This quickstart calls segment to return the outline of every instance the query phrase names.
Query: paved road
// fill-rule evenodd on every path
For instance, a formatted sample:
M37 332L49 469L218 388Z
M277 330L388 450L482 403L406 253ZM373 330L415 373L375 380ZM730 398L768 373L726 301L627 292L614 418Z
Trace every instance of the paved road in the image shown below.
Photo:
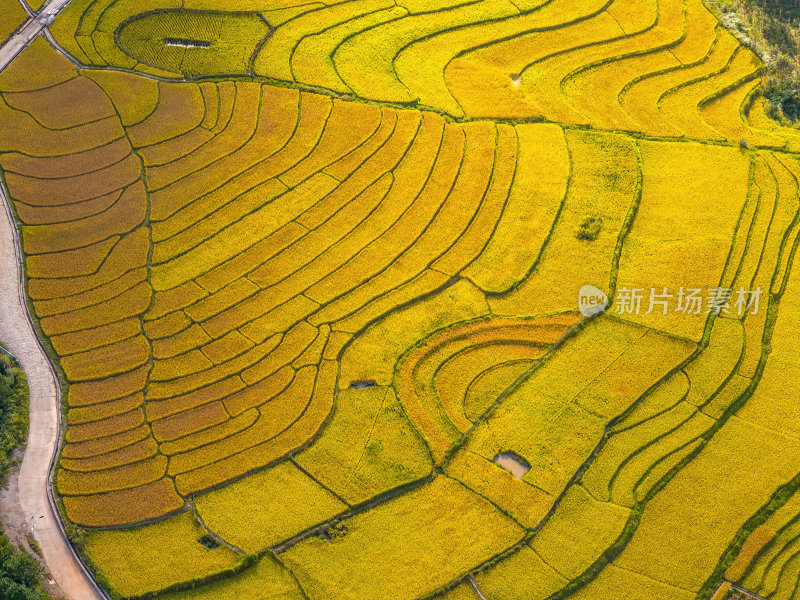
M50 485L50 473L60 439L60 388L51 366L37 339L28 317L24 296L18 238L4 190L0 184L0 339L17 358L28 378L30 390L30 424L28 441L17 480L19 507L41 550L46 565L56 584L68 600L106 600L107 596L99 589L66 539L62 524L53 507ZM33 41L61 10L69 4L70 0L50 0L0 48L0 72L7 67L25 47Z
M60 390L53 370L40 345L28 317L24 303L16 231L11 219L4 190L0 187L0 338L11 353L15 355L27 375L30 388L30 425L28 441L18 479L18 496L22 513L32 529L34 537L40 546L45 563L52 577L69 600L102 600L106 598L88 574L66 539L59 518L54 512L49 495L51 465L59 442L60 420Z
M49 0L34 18L28 20L0 49L0 71L6 68L16 57L43 29L48 23L54 17L69 4L71 0Z

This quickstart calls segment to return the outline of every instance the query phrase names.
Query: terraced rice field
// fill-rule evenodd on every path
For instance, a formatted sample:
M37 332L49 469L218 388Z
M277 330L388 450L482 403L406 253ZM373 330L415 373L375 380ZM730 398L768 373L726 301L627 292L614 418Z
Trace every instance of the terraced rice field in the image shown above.
M77 529L84 555L104 587L121 598L272 599L707 600L724 581L777 600L800 598L800 413L797 408L800 277L792 266L800 239L800 133L768 119L758 94L764 67L698 0L364 0L340 1L74 0L50 27L58 49L39 37L0 76L0 166L20 231L30 308L65 385L65 436L54 479L64 519ZM577 311L579 290L588 284L609 295L606 313L585 317ZM707 290L728 290L730 305L715 311ZM516 474L496 463L501 454L519 462ZM743 292L756 290L760 304L743 304Z

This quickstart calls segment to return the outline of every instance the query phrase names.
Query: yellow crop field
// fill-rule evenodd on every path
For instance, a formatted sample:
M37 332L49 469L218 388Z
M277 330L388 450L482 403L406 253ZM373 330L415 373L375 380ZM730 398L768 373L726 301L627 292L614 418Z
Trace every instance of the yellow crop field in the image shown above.
M727 578L739 582L747 589L759 593L767 593L774 594L778 597L791 597L786 593L793 585L790 573L785 573L790 567L796 552L797 524L798 499L796 493L762 525L751 533L733 564L726 573ZM782 588L780 595L776 594L779 587Z
M332 55L345 38L364 30L405 16L408 12L402 7L386 2L364 2L365 8L371 8L362 14L323 28L315 27L320 33L308 33L314 29L307 29L302 37L295 35L294 44L287 53L291 60L290 69L285 66L286 57L275 66L264 66L268 68L276 68L283 73L288 73L299 82L320 86L340 92L346 93L351 89L342 81ZM317 20L317 11L307 13L308 19L312 24Z
M770 489L787 482L794 473L792 463L800 450L795 442L734 417L722 432L710 442L705 451L671 481L666 488L649 503L639 528L628 546L615 562L621 567L684 589L696 591L700 589L741 523L767 502L771 493L762 487L740 487L748 478L765 481L768 476ZM702 539L702 544L688 543L677 535L664 536L662 531L669 530L675 533L674 525L679 522L685 525L680 529L688 536Z
M796 67L795 24L769 2L678 0L320 0L73 0L12 60L0 44L0 190L13 218L23 277L4 288L21 295L63 391L62 414L43 431L32 417L29 451L60 441L49 478L71 541L99 583L119 600L395 600L707 600L742 588L774 600L791 600L800 588L800 411L796 407L800 224L800 142L785 74ZM2 40L27 17L22 4L0 1ZM47 547L41 553L55 580L65 582Z
M597 410L608 410L611 415L619 414L629 406L621 399L634 400L687 355L687 344L661 337L654 345L645 330L620 321L605 318L590 324L578 335L567 341L561 351L545 362L508 395L507 400L488 413L471 434L463 451L470 451L492 460L498 452L512 451L527 461L531 469L524 475L524 480L556 496L563 491L573 472L591 453L602 437L606 419ZM642 379L626 382L630 391L617 401L607 386L616 380L615 369L620 368L629 380L635 375L625 369L627 356L638 363L638 356L646 356L655 369L634 374ZM614 343L598 344L599 338ZM578 362L569 356L582 356Z
M636 129L633 124L618 104L613 102L628 82L644 74L666 70L680 64L676 58L669 50L679 45L686 35L686 21L692 21L698 24L698 16L707 12L702 2L658 2L658 15L653 28L648 28L650 17L647 10L652 8L652 2L640 8L635 6L624 10L609 8L627 36L621 40L597 46L591 49L574 51L568 54L567 65L577 60L579 64L594 68L576 69L566 76L547 73L544 80L559 81L562 91L572 105L584 114L591 115L593 125L603 128ZM546 69L551 69L560 62L556 59L543 63ZM606 102L592 104L589 98L606 97Z
M261 550L329 519L346 510L347 506L292 464L282 464L220 490L199 496L195 499L195 506L204 523L224 539L247 552ZM260 507L258 516L251 514L246 520L241 516L251 511L254 506Z
M483 252L463 273L482 289L493 292L505 291L525 278L533 265L543 244L549 228L555 221L558 204L566 193L570 160L563 131L559 127L548 125L524 125L516 128L518 155L514 181L495 231ZM541 238L535 241L530 241L531 232Z
M501 314L514 315L533 311L550 312L563 310L574 307L574 299L583 285L590 284L602 289L608 289L617 241L627 214L637 199L637 145L631 138L611 134L577 131L566 131L566 140L572 172L559 214L532 274L517 289L490 299L492 309ZM590 245L575 235L576 231L587 218L599 219L602 228ZM563 271L564 263L574 266L567 275ZM598 196L598 185L604 186Z
M4 0L0 8L0 14L2 18L3 25L0 31L0 40L5 41L28 19L28 15L17 1L13 0Z
M727 131L718 132L711 128L714 124L719 122L714 113L719 109L719 99L709 107L709 103L718 97L718 90L723 90L740 81L757 77L760 66L757 56L746 48L739 46L722 70L714 73L698 84L673 90L659 101L661 112L675 123L684 133L693 137L722 138ZM738 111L735 106L723 122L736 136ZM685 110L686 105L694 105L699 109L691 113ZM703 119L705 113L709 117L710 123Z
M687 402L696 406L701 406L705 403L723 386L730 374L735 371L740 360L745 342L741 323L733 319L717 319L714 324L708 346L698 358L687 365L684 371L691 383L691 390L686 398ZM753 339L746 342L755 344L759 340Z
M700 49L705 51L699 60L689 62L674 68L651 73L645 77L632 79L628 87L620 93L620 103L625 110L642 128L646 127L654 133L670 137L678 136L681 130L662 113L660 107L661 101L672 90L689 84L693 81L713 73L715 69L723 66L737 46L736 40L725 29L718 26L717 20L709 13L708 17L714 27L714 39L708 39L708 34L704 35L705 48ZM695 27L688 31L696 31Z
M772 340L774 347L761 377L761 383L740 413L741 417L758 426L763 426L793 436L799 429L798 413L795 406L788 400L786 391L781 385L796 369L795 363L791 359L791 345L798 335L790 320L795 314L794 302L800 292L800 286L797 282L797 272L791 278L782 299L785 308L776 322Z
M84 526L102 528L123 526L127 523L151 520L175 512L184 506L183 500L177 493L173 482L166 477L154 482L128 489L90 495L64 497L65 510L70 514L74 523Z
M117 452L131 445L139 443L148 438L149 427L141 424L140 426L94 440L82 442L76 442L70 445L69 452L65 451L63 455L66 459L79 459L96 457Z
M521 538L522 529L485 501L459 484L444 477L438 477L431 483L402 498L396 499L368 513L341 521L338 532L330 540L314 538L301 542L282 555L285 564L295 571L302 586L316 596L342 594L346 597L373 598L418 597L455 578L462 569L478 563ZM463 536L450 520L453 515L461 527L469 527L482 533L474 538ZM371 577L353 577L368 564ZM389 567L405 563L405 570ZM449 499L443 505L440 501L443 497ZM426 564L432 568L419 569ZM445 515L436 514L444 509Z
M547 564L566 577L575 578L586 570L620 535L630 515L630 511L610 503L597 502L582 486L572 486L562 498L553 516L537 534L530 546Z
M576 320L555 318L553 323L546 319L526 321L500 320L477 321L468 325L454 328L437 333L400 360L396 374L395 387L399 397L415 427L421 432L436 459L441 459L447 447L453 443L459 434L469 429L472 424L462 415L463 391L453 388L454 370L467 381L498 364L510 360L541 358L549 346L556 342Z
M90 457L82 459L63 459L62 464L66 470L83 471L96 471L102 469L110 469L145 460L154 456L157 451L157 445L149 438L139 442L135 443L115 451L105 453L96 457Z
M281 27L274 36L270 38L259 53L256 63L256 67L259 72L276 79L292 80L292 61L295 50L300 41L311 35L325 31L337 25L392 6L392 3L382 0L368 0L355 6L341 4L314 10L290 20ZM304 82L314 84L313 80Z
M87 544L98 557L98 568L118 591L125 596L139 595L184 581L189 581L198 575L209 574L234 565L237 556L225 546L209 551L197 541L206 533L189 511L152 526L126 531L97 532L87 537Z
M456 37L456 48L450 48L434 65L445 71L445 91L438 86L432 88L441 94L452 95L465 114L471 117L487 117L501 114L520 118L543 114L542 108L521 89L521 80L509 82L509 74L518 74L535 61L580 46L581 42L595 43L618 35L621 31L614 17L602 9L605 3L593 0L577 7L559 4L544 3L538 10L527 11L517 18L446 33L432 40ZM425 51L426 42L421 42L406 51ZM494 98L490 104L481 99L488 94ZM402 54L398 61L398 67L403 59Z
M634 224L625 242L620 260L618 285L628 290L647 290L646 309L632 319L644 324L698 341L708 317L707 290L719 287L732 240L748 195L749 158L734 148L714 147L717 162L726 165L724 172L703 169L693 154L707 151L705 146L689 143L678 144L645 142L641 144L643 165L643 193ZM679 298L673 298L673 311L664 311L664 305L654 304L650 313L651 289L659 293L666 289L668 294L685 294L682 310L677 312ZM700 290L700 305L687 301L691 290ZM696 217L690 221L681 218L682 210L692 210ZM681 182L678 195L674 194L676 182ZM727 210L718 210L721 202L727 206ZM619 306L618 310L630 310L628 306ZM696 169L699 177L689 173ZM715 181L702 181L707 176Z
M261 598L265 600L303 600L305 597L302 590L290 572L274 559L269 556L264 556L256 565L240 574L214 582L199 588L163 594L158 597L168 600L235 600L241 598Z
M562 588L568 583L568 579L564 577L542 560L536 552L526 545L519 552L504 560L490 570L480 573L476 579L480 590L491 597L500 600L513 600L519 597L519 588L524 589L527 597L533 600L544 600Z
M457 453L447 464L447 473L468 487L473 491L488 499L526 527L534 527L545 516L552 505L554 496L534 485L519 479L494 462L471 451Z
M690 600L696 597L694 592L678 588L628 570L619 568L612 564L605 568L599 576L587 586L576 593L573 597L582 600L598 600L610 597L619 589L625 589L628 596L631 600Z

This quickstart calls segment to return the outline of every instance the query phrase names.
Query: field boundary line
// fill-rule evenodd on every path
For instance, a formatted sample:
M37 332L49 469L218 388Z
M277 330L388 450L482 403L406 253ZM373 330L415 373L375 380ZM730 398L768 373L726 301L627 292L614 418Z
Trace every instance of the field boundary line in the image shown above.
M70 542L56 502L53 486L54 472L60 450L60 441L63 430L61 407L62 388L54 367L35 332L34 324L29 312L25 292L25 276L19 235L4 180L0 179L0 201L3 205L3 217L9 229L10 237L2 242L13 247L15 274L5 273L16 278L15 284L19 308L25 323L14 323L17 334L22 333L24 339L17 343L23 346L28 345L27 356L17 352L31 384L30 404L33 409L37 399L33 394L37 381L45 388L50 388L50 392L38 399L44 403L40 408L45 419L55 419L42 423L32 415L27 444L20 473L21 489L24 484L25 474L30 470L40 470L44 465L34 457L34 452L46 452L48 445L53 444L44 473L29 475L36 489L40 484L38 480L43 479L45 490L37 489L37 495L43 491L43 495L24 506L20 497L20 506L27 519L33 520L38 512L46 512L38 518L45 518L44 526L34 530L34 534L42 548L44 560L51 574L68 598L76 600L109 600L109 596L104 591ZM55 403L50 415L46 403ZM4 339L9 332L3 331Z

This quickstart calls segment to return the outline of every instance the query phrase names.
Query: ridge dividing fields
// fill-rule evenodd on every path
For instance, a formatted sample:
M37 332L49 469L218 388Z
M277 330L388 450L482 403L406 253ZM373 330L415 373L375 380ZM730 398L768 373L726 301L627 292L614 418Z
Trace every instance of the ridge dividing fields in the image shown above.
M144 7L129 0L74 0L44 37L37 38L0 76L0 168L19 235L30 313L64 384L64 440L52 479L62 517L98 580L114 598L179 600L234 597L383 599L464 598L605 600L624 588L631 600L709 599L722 580L789 600L793 594L796 471L800 434L780 377L791 377L800 164L793 131L766 120L755 94L764 72L758 58L725 30L700 0L539 0L450 2L359 0L259 7L243 2L226 13L202 0L159 0ZM683 288L762 290L761 310L745 313L625 311L619 292ZM584 284L600 288L611 300L604 314L581 319L574 298ZM492 462L503 451L519 456L530 469L519 478Z

